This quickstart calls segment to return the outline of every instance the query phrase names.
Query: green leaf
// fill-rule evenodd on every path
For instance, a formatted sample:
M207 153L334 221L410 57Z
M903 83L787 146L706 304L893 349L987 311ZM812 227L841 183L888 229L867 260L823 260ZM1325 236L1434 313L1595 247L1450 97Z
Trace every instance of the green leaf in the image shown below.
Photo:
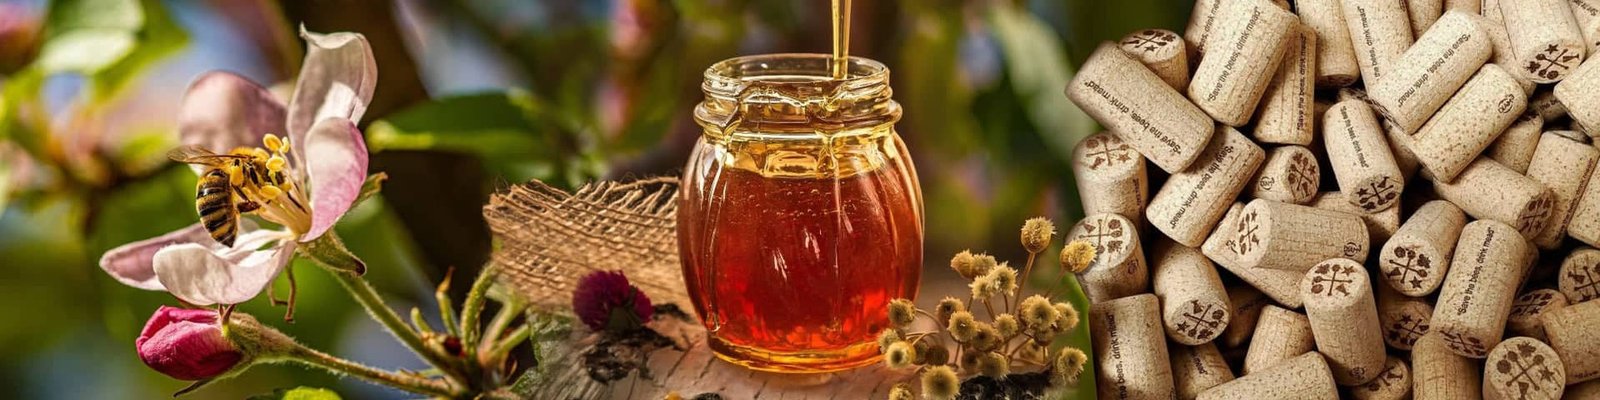
M1064 46L1048 25L1026 10L1010 3L995 6L986 16L1004 56L1012 89L1024 103L1024 110L1045 143L1059 159L1069 159L1074 145L1081 139L1093 133L1096 123L1061 93L1074 71L1063 51Z
M534 397L548 378L552 378L571 366L560 363L564 360L572 360L566 356L573 350L567 343L570 339L574 320L568 316L530 310L527 314L526 323L530 329L529 340L533 350L534 367L526 369L514 382L510 388L513 392L526 397Z
M247 400L341 400L342 398L335 392L329 389L306 387L302 387L279 389L267 394L262 394L249 397Z
M35 67L47 73L66 72L77 72L92 74L122 59L133 49L140 29L145 23L144 9L137 0L60 0L52 3L45 25L45 41L41 46L39 58L35 62Z
M336 233L330 231L309 242L302 242L298 250L300 255L312 260L317 264L334 272L349 273L359 276L366 273L366 264L346 248Z
M401 111L381 120L373 122L368 129L368 143L373 152L392 150L439 150L473 154L490 161L536 158L550 156L549 146L544 136L536 130L532 121L539 116L539 109L534 99L526 92L515 90L502 93L486 93L439 99Z
M100 29L83 29L64 33L50 39L42 45L39 57L35 62L36 67L48 73L71 72L94 73L119 60L131 52L135 44L135 33L131 31Z
M108 66L92 76L93 99L102 103L121 93L135 78L160 61L176 54L188 45L190 38L166 11L159 0L142 0L141 4L146 18L135 45L117 62Z

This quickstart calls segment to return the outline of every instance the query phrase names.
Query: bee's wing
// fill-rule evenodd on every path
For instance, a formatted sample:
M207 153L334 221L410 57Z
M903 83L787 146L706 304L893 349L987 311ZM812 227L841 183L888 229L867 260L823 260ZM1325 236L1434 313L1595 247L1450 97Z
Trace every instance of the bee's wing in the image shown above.
M168 156L171 160L179 162L195 164L216 164L229 159L242 158L242 156L217 154L198 146L190 145L176 148L168 152Z

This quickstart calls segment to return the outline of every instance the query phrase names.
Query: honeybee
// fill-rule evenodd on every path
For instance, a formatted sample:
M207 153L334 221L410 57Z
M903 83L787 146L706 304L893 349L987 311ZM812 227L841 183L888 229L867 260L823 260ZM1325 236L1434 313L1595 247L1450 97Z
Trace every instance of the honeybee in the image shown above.
M217 154L196 146L185 146L171 151L168 155L172 160L206 167L200 175L196 190L196 209L202 224L216 242L229 247L233 245L238 233L238 226L241 215L253 212L261 208L261 203L251 199L245 192L246 179L258 182L264 178L271 179L273 174L265 168L258 156L251 154L248 149L235 150L229 154Z

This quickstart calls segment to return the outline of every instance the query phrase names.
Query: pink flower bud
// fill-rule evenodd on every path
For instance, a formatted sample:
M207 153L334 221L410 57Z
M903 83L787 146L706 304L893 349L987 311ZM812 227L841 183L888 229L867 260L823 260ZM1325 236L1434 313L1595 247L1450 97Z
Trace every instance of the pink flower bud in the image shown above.
M174 378L184 380L198 380L217 377L229 371L244 359L245 354L224 336L216 311L178 308L162 306L150 318L136 342L137 351L141 359L151 368Z

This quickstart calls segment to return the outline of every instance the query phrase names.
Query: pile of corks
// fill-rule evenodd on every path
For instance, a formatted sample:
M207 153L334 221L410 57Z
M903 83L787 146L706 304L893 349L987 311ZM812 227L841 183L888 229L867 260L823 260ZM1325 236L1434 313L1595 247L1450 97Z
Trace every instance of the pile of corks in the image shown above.
M1600 203L1600 147L1600 55L1600 0L1295 0L1198 0L1184 34L1151 28L1099 46L1064 91L1071 101L1109 130L1080 141L1074 155L1075 176L1087 216L1068 231L1068 240L1088 240L1100 251L1095 266L1080 276L1093 302L1090 313L1099 397L1121 399L1600 399L1600 300Z

